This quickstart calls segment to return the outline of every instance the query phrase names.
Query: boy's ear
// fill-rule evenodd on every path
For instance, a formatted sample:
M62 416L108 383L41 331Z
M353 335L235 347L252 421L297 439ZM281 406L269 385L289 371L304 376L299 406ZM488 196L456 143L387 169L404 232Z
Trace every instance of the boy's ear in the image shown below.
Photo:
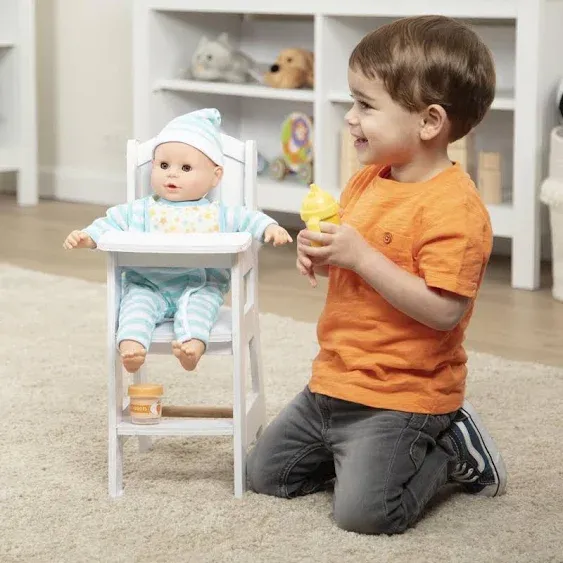
M435 139L437 137L448 128L449 122L447 114L444 108L440 105L436 104L432 104L426 108L422 115L422 119L420 133L421 140L428 141Z

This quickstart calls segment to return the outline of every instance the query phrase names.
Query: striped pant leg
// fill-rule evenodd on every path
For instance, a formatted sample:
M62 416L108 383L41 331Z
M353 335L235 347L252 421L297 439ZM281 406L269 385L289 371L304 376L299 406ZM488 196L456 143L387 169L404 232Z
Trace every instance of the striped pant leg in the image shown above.
M197 339L203 342L207 346L212 328L217 320L219 314L219 310L224 301L224 294L216 285L208 284L196 290L191 289L187 289L178 300L177 309L174 320L174 330L176 338L180 342L185 342L192 339Z
M166 301L158 292L146 287L131 284L125 289L120 306L117 339L118 346L124 340L132 340L140 343L144 348L148 350L156 325L164 320L167 309Z

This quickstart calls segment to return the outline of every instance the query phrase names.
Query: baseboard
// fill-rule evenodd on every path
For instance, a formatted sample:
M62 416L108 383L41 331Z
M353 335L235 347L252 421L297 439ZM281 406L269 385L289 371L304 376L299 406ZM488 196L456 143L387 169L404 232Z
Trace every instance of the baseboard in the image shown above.
M126 189L125 170L122 176L98 174L89 170L66 167L41 167L39 180L40 186L40 196L64 201L88 203L102 205L114 205L126 201Z

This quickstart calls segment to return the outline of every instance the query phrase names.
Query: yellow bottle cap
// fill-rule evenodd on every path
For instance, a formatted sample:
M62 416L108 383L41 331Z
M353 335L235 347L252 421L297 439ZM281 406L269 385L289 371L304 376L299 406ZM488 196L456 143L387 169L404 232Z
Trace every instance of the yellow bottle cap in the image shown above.
M308 222L312 217L317 217L322 220L338 214L339 210L339 204L331 194L325 191L324 191L315 184L311 184L310 189L307 195L303 200L300 211L300 215L303 221Z
M160 397L163 393L163 386L158 384L132 384L128 386L128 395L132 397Z

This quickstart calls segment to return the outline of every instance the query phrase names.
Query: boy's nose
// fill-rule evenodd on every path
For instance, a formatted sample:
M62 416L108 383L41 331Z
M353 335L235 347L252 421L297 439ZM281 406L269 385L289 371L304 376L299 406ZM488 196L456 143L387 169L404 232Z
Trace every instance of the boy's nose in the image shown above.
M352 107L346 114L344 118L347 124L351 126L353 125L357 125L358 121L356 113Z

